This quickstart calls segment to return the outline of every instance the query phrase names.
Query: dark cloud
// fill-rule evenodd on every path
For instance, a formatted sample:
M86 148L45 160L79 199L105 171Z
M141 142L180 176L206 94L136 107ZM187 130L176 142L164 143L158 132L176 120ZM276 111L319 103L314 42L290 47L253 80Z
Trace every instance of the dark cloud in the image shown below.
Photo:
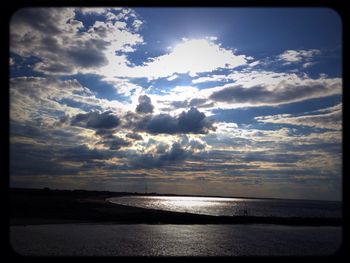
M276 90L272 91L262 86L256 86L248 88L244 88L243 86L238 86L228 87L221 90L217 91L210 95L210 99L217 101L225 102L242 103L265 104L275 104L286 103L303 100L317 96L322 96L329 95L337 91L339 87L339 83L335 83L330 85L326 83L317 83L319 84L301 85L286 85Z
M151 102L151 99L146 95L143 95L138 98L139 103L136 108L136 112L141 113L152 113L154 108L154 107Z
M172 134L179 133L180 131L178 125L178 119L167 114L160 114L149 118L145 118L143 119L137 124L138 128L139 128L153 134L161 134L159 133Z
M101 51L105 50L108 45L108 43L102 40L89 40L91 41L85 42L83 47L78 47L67 51L67 56L72 60L73 64L82 67L86 68L90 67L103 66L107 64L108 62L105 56ZM96 51L98 50L99 52Z
M186 100L182 101L173 101L169 104L175 108L184 108L188 107L188 101Z
M200 108L210 107L214 106L214 104L213 102L209 102L208 99L204 98L194 98L189 101L188 100L180 101L172 101L169 105L174 108L176 109L181 108L195 107Z
M252 152L254 153L243 154L240 158L245 162L266 162L287 163L295 163L304 159L305 157L306 156L296 154L288 153L269 154L265 152ZM316 157L315 156L315 155L309 155L308 158Z
M267 90L261 86L257 86L250 88L244 88L241 86L236 86L234 87L230 87L213 93L210 97L212 99L217 101L232 102L242 103L243 102L259 102L263 99L264 100L273 100L274 98L273 93Z
M140 135L136 133L130 133L126 134L126 137L134 140L143 140L143 137Z
M163 153L165 154L160 155L159 160L159 161L163 162L167 162L182 161L189 157L190 153L184 150L179 143L174 143L172 146L172 147L169 152Z
M201 98L193 98L195 99L191 99L189 103L190 108L191 107L195 107L201 105L202 105L207 102L207 99Z
M160 133L169 134L192 133L197 134L206 134L211 130L215 130L215 127L213 125L213 120L206 118L205 114L200 112L196 108L192 108L187 112L183 112L177 117L173 117L167 114L162 114L151 116L147 116L136 122L136 128L153 134L162 134Z
M101 113L95 111L90 113L82 114L78 114L71 119L71 125L76 126L80 126L88 128L99 129L111 129L115 128L120 125L120 120L118 116L114 115L111 111L108 111Z
M104 152L95 149L91 150L87 146L83 145L75 147L65 147L55 148L48 146L39 146L21 143L11 143L10 148L10 170L11 176L21 176L50 175L68 175L77 174L83 170L79 167L68 166L63 162L88 162L92 160L99 159L99 160L108 158L108 154Z
M201 150L205 149L206 145L196 140L191 140L189 143L189 144L192 149L196 149Z
M11 25L16 26L25 25L33 28L44 33L51 35L56 34L60 34L61 30L57 24L57 20L62 20L64 17L64 11L62 15L61 9L50 9L50 13L46 8L22 8L17 11L12 17L11 21Z
M157 149L158 154L146 154L130 159L130 165L137 169L138 168L156 168L179 163L182 162L191 156L192 152L184 150L179 143L174 143L168 151L166 147L161 146L161 148Z
M127 147L131 145L131 142L128 141L123 139L124 138L117 137L119 136L114 136L113 139L107 140L105 140L101 142L100 143L108 147L109 147L110 150L119 150L120 148Z
M213 129L212 122L205 118L205 114L200 112L195 108L192 107L188 112L182 112L180 115L178 119L178 125L181 131L187 133L208 133L209 129Z
M90 149L85 145L80 145L80 146L64 148L60 150L55 154L55 158L62 161L81 162L93 160L97 159L100 160L106 159L110 156L107 152L100 151L96 149Z
M71 65L64 63L58 62L54 64L53 63L49 63L45 64L46 63L41 63L36 65L35 68L40 70L41 71L50 72L54 72L62 74L67 74L71 73L74 69L75 68Z
M111 139L114 138L114 134L113 136L114 130L112 129L97 129L95 133L95 135L97 135L105 139L109 139L107 138Z

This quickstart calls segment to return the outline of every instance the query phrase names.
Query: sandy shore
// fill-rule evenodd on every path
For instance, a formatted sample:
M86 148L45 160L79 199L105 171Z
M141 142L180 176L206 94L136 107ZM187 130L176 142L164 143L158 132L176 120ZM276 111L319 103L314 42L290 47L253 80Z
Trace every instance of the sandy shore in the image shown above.
M44 190L13 189L10 191L11 205L11 210L10 225L17 225L56 224L72 223L137 224L253 224L278 224L282 225L327 226L340 226L342 222L340 218L289 218L267 217L237 216L238 217L224 216L212 216L164 211L140 208L114 204L107 201L108 198L126 195L128 193L120 193L89 191Z

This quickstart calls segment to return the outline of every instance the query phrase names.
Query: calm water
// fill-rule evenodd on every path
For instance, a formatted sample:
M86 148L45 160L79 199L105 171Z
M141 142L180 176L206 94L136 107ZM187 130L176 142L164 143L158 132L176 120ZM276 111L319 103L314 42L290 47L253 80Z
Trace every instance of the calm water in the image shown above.
M253 255L257 256L272 255L285 256L328 255L335 253L341 244L341 227L297 227L273 225L147 225L143 224L137 225L59 224L52 225L10 226L10 242L15 252L22 255L53 256L69 256L73 255L88 256L249 256Z
M235 198L222 198L202 197L156 196L125 196L107 199L112 203L138 207L163 210L169 211L182 212L220 216L233 216L238 215L261 216L266 217L270 216L283 217L341 217L341 209L342 207L340 202L324 201L290 200L257 199Z

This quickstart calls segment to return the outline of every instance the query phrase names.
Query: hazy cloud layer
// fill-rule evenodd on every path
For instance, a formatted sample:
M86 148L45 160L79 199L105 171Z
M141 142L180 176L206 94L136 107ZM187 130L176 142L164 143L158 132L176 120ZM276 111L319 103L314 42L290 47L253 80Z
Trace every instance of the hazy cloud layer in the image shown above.
M297 125L328 129L335 130L342 130L342 104L339 104L333 107L324 109L317 111L312 114L305 114L301 116L294 116L290 114L274 115L270 116L256 117L255 119L259 121L259 122L270 123L286 124Z
M308 99L328 96L341 93L342 87L341 79L331 79L307 80L302 83L288 83L282 82L275 86L255 86L247 88L241 85L237 86L229 86L213 92L210 96L210 99L221 102L238 103L247 103L253 105L275 105L300 101Z

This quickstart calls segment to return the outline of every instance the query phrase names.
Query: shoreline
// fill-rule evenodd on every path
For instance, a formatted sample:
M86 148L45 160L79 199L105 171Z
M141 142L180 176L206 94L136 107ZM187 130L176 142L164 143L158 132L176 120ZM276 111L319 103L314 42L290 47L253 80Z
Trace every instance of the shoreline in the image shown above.
M10 225L33 225L44 224L79 223L121 224L185 224L189 225L194 224L269 224L299 226L342 226L342 218L326 218L278 217L233 216L214 216L150 209L114 204L107 200L112 197L125 196L126 194L111 193L92 191L74 192L55 190L37 190L33 191L27 190L23 191L17 189L11 192L11 212Z

